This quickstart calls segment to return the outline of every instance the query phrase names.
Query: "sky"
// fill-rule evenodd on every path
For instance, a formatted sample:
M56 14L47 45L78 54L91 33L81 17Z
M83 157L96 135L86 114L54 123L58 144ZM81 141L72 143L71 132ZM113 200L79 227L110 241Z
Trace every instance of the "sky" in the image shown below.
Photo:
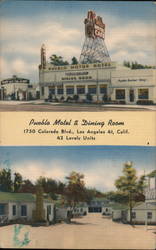
M12 169L12 172L17 171L24 177L24 179L28 178L34 182L38 178L42 176L51 178L65 182L65 177L69 175L73 171L75 171L84 174L85 178L84 180L87 187L96 188L101 191L104 192L115 190L114 181L120 176L122 176L122 171L124 163L127 162L132 161L137 173L138 177L144 174L147 174L154 170L156 165L156 147L132 146L59 146L41 147L43 146L30 147L32 146L24 147L20 146L14 147L6 147L0 146L0 168L8 168Z
M156 22L155 18L156 14L156 5L151 1L142 2L142 1L135 2L131 1L63 1L28 1L2 0L0 3L0 33L1 37L0 42L0 65L1 79L10 77L14 74L31 80L31 83L38 83L38 66L40 62L40 48L43 43L46 45L47 55L47 60L49 60L50 55L55 54L63 56L64 59L70 61L74 55L79 59L82 46L85 38L84 33L84 25L83 21L87 14L87 10L92 10L102 17L103 21L106 25L106 37L105 42L112 60L121 63L125 60L136 61L143 64L155 65L155 56Z

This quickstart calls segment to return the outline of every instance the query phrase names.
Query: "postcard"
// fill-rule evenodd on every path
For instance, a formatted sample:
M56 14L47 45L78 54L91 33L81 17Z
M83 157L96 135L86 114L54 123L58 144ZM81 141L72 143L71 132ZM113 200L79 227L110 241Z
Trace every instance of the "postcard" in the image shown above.
M61 249L155 249L155 239L154 228L156 213L154 199L154 189L153 177L155 174L155 159L156 147L136 146L54 146L47 147L43 146L28 146L5 147L1 146L0 150L2 155L1 162L2 169L0 178L7 172L7 178L3 176L3 183L1 183L0 201L1 216L3 219L4 226L0 227L0 240L1 248L14 247ZM150 179L150 189L147 191L145 203L144 189L146 185L147 178ZM9 185L6 186L7 179L10 180ZM10 175L14 176L12 181ZM36 192L35 187L39 187Z
M0 97L0 248L89 249L105 249L154 250L156 246L155 236L156 214L156 83L156 49L155 45L156 7L155 2L151 1L13 1L5 0L0 3L1 23L0 38L1 53L0 58L1 62Z

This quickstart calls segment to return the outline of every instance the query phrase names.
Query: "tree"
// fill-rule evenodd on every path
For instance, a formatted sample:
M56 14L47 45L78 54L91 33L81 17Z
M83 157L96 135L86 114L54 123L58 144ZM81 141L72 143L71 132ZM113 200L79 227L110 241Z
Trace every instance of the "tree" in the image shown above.
M54 54L50 56L50 63L56 66L58 66L69 65L68 61L64 61L62 56L58 56L55 54Z
M13 188L14 186L14 192L18 192L20 189L22 185L23 181L22 175L19 173L15 172L14 175L15 176L14 179Z
M46 178L41 176L36 182L37 185L41 185L43 189L44 192L47 193L57 193L58 186L57 181L56 181L51 178Z
M103 198L104 196L104 194L99 191L95 188L86 188L85 193L85 200L88 204L89 203L95 198Z
M126 193L122 191L115 191L117 192L113 191L108 191L110 192L104 193L104 198L108 199L108 200L119 203L126 204L128 201L128 197Z
M26 193L35 193L35 187L33 183L28 179L24 180L23 180L22 184L19 190L20 193L23 193L21 192Z
M127 195L129 208L130 212L130 224L132 224L132 211L133 205L135 201L136 195L143 192L144 186L144 177L141 177L139 180L136 175L136 171L133 167L133 166L132 162L128 162L124 164L123 173L124 175L119 177L115 182L115 187L116 185L117 189L121 191Z
M4 169L0 169L0 191L9 192L11 192L12 191L13 183L11 179L11 169L7 168L8 169L2 168Z
M139 64L139 63L135 61L135 62L124 61L123 64L123 65L132 69L141 69L150 68L154 68L152 66Z
M64 195L65 191L65 184L63 182L59 181L57 185L58 185L57 190L57 194L61 194Z
M123 65L130 68L131 66L129 61L125 61L124 60Z
M69 181L68 182L66 186L66 190L65 194L69 205L74 208L77 204L77 203L81 201L85 201L86 196L84 195L86 194L85 190L84 175L74 171L70 173L70 175L65 178Z
M78 64L78 61L76 57L72 57L72 63L70 64L74 65Z
M43 189L41 185L37 185L36 188L36 208L33 215L35 222L41 222L45 221L45 213L43 203Z

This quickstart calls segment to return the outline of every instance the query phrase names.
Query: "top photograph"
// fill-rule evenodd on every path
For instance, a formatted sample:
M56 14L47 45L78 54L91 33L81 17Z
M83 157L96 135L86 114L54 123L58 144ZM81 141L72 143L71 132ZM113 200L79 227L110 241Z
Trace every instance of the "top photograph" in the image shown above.
M152 1L49 1L11 1L7 0L0 3L0 20L1 24L0 37L0 111L17 111L60 112L64 111L68 112L123 111L156 111L156 15L156 4Z

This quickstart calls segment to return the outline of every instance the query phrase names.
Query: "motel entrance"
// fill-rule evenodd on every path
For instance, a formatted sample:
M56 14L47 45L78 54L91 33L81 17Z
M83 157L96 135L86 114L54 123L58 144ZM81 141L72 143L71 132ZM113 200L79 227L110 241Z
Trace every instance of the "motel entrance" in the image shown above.
M102 211L102 207L88 207L88 212L91 213L101 213Z

